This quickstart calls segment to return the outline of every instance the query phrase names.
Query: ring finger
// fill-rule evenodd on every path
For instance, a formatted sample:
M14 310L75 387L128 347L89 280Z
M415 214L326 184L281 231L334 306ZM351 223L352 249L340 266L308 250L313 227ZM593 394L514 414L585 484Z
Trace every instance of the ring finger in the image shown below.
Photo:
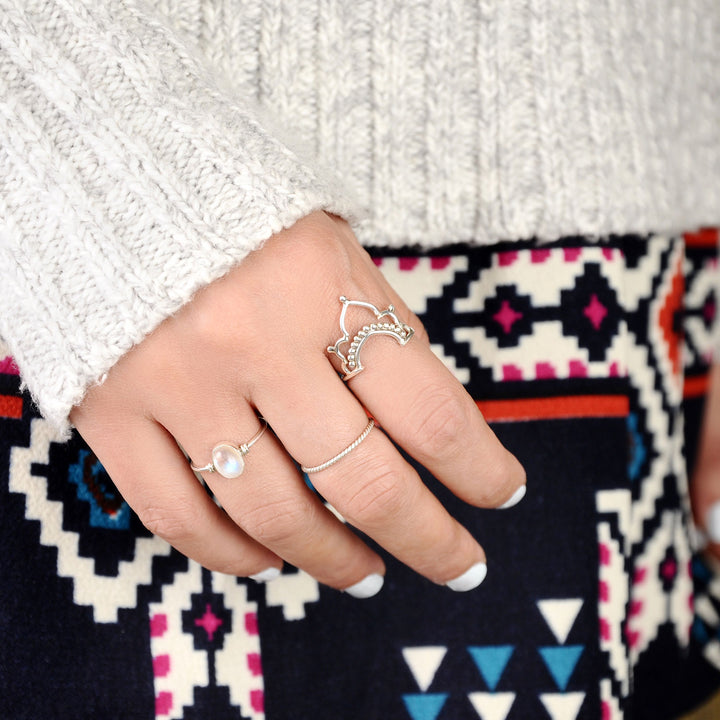
M201 473L213 493L230 517L255 540L285 560L304 570L323 583L361 597L368 596L381 588L384 571L383 561L328 510L304 482L295 465L269 428L248 450L243 460L245 464L242 474L235 478L227 478L216 472ZM213 446L228 441L236 446L254 436L259 427L259 420L249 406L227 415L233 418L232 428L220 421L223 413L217 412L218 423L213 432L217 433L212 439L208 436L201 441L193 440L186 448L194 459L202 464L210 459ZM173 428L179 437L189 437L188 428Z
M360 444L336 463L312 476L315 486L353 525L370 536L396 557L437 583L450 585L454 589L471 589L484 578L485 556L483 550L464 527L451 517L381 431L375 430ZM289 452L306 466L319 465L350 445L367 424L367 417L361 405L346 388L325 358L319 357L315 363L304 361L302 374L286 384L292 390L279 397L270 391L261 392L256 400ZM302 408L302 423L285 411L287 407Z

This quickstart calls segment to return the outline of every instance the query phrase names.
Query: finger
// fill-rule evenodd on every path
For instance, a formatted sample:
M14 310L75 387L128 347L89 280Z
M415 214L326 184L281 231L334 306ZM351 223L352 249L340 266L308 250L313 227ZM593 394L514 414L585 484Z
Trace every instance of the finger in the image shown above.
M350 523L371 537L400 560L437 583L446 584L457 580L456 589L468 589L481 582L485 571L485 556L483 550L462 525L452 518L380 430L373 430L362 443L335 464L312 475L314 486ZM281 397L271 392L261 392L257 400L285 447L298 461L307 466L319 465L350 445L367 425L367 416L355 397L350 393L323 357L305 362L296 377L287 378L286 391ZM284 409L289 406L299 410L291 415ZM462 577L472 568L471 579Z
M407 318L413 322L419 338L414 337L404 346L389 336L380 334L367 340L362 347L362 362L365 369L347 382L351 390L394 440L458 496L466 501L482 507L508 507L521 499L525 490L525 473L517 459L504 448L485 421L475 402L451 373L431 351L418 317L412 316L399 298L393 297L399 319ZM354 329L368 322L373 313L365 311L364 315L356 313Z
M695 541L699 549L703 549L714 555L720 560L720 457L716 457L714 463L708 458L698 458L692 482L693 513L696 526L699 530Z
M710 377L710 388L707 398L696 465L691 485L693 509L697 525L705 530L710 542L708 549L720 560L720 363L713 367Z
M321 582L359 597L366 597L379 591L385 570L382 560L356 535L336 518L307 486L293 461L269 429L250 448L244 458L245 468L239 477L228 479L217 473L203 473L207 483L229 516L252 537L284 559L307 572ZM209 460L215 443L229 439L237 446L258 430L259 420L247 406L241 420L234 426L244 428L240 433L219 423L213 439L207 438L203 441L189 440L192 456ZM190 437L187 427L172 428L181 437ZM223 418L223 412L216 407L216 418ZM224 417L234 417L236 412L227 412Z
M149 530L167 541L179 551L209 569L237 576L250 576L262 580L278 574L283 561L268 549L251 539L214 503L190 469L186 458L166 430L150 419L123 421L121 430L115 423L92 423L85 428L81 422L78 429L96 453L120 492Z

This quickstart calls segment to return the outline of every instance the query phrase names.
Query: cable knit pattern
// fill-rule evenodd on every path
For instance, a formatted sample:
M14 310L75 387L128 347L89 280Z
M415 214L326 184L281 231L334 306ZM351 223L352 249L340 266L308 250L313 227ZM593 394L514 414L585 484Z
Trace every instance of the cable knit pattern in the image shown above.
M504 239L672 230L717 222L720 211L720 5L714 0L525 0L509 3L477 0L142 0L0 0L0 248L6 303L0 326L45 416L64 428L68 411L123 353L190 298L196 289L217 278L276 231L317 207L358 218L355 228L365 244L438 246L450 242L492 243ZM342 191L323 168L330 168L344 179Z

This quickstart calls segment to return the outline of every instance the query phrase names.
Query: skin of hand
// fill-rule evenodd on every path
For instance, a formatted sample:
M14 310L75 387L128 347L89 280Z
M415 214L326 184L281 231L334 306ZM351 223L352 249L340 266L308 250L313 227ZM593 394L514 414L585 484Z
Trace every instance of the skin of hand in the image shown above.
M702 431L695 470L691 484L691 498L696 525L705 530L709 542L706 550L720 561L720 363L716 363L712 369L710 379L710 389L706 402Z
M420 321L395 294L343 220L317 211L276 235L227 274L200 291L185 306L119 360L103 383L90 389L82 403L73 409L71 420L99 458L124 497L148 529L209 569L264 580L277 574L284 559L308 572L323 584L350 591L373 577L382 585L384 561L330 511L306 485L295 463L317 466L347 447L367 425L366 409L379 423L362 443L338 463L312 476L314 486L348 523L369 535L390 553L432 581L465 590L484 578L485 552L467 530L451 517L389 440L388 435L463 500L478 507L497 508L524 491L525 473L518 461L497 440L469 395L433 353ZM398 317L415 329L415 336L403 348L391 337L375 336L363 349L364 371L344 384L338 373L339 365L326 351L339 338L340 296L371 302L381 310L393 303ZM179 444L197 466L210 462L212 448L223 440L239 446L259 430L261 415L271 427L249 450L243 475L231 480L210 472L202 476L222 507L213 502L191 470ZM370 321L366 314L347 314L351 334Z

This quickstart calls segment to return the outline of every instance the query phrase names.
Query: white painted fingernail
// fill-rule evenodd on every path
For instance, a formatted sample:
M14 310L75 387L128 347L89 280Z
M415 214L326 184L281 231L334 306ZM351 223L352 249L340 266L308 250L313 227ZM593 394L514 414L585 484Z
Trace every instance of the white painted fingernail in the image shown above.
M456 592L463 592L471 590L475 588L481 584L487 575L487 565L483 562L478 562L461 575L445 583L447 587Z
M498 509L507 509L512 507L519 503L525 496L526 492L526 485L520 486L508 500L500 506L498 506Z
M377 594L384 584L384 576L374 573L369 575L359 582L344 589L344 592L356 598L362 599L371 597Z
M281 569L276 567L269 567L262 571L255 574L249 576L250 578L259 583L263 583L271 581L277 578L281 573Z
M709 509L706 515L706 531L711 541L715 543L720 543L720 501L716 501Z

